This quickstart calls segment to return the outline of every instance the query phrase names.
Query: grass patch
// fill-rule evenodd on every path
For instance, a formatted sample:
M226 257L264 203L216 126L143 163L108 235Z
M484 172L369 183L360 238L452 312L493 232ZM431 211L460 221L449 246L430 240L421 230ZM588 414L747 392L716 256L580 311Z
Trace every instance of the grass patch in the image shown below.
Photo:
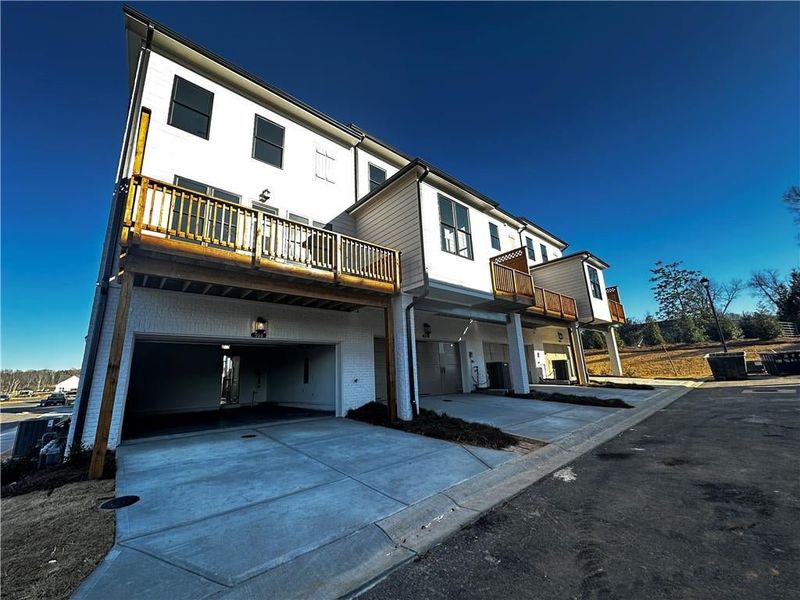
M634 383L616 382L609 381L599 382L593 381L588 384L592 387L596 387L620 389L650 390L655 390L654 386L647 384Z
M615 408L633 408L633 406L620 399L607 399L590 396L577 395L558 393L547 393L535 390L525 394L510 393L509 395L516 398L533 399L554 402L588 406L593 406Z
M411 433L458 443L493 449L503 449L517 444L518 439L493 426L470 422L426 409L420 409L420 414L411 421L401 421L389 422L388 413L386 406L377 402L371 402L356 409L349 410L346 417L367 423L391 428Z
M2 527L0 538L2 553L2 600L67 600L87 576L96 568L113 544L115 532L115 518L113 513L100 511L96 508L100 500L114 495L114 482L110 480L98 481L85 481L62 486L56 490L35 492L1 499Z
M88 480L88 470L91 457L91 448L76 448L72 450L68 459L58 465L37 469L37 461L33 459L18 459L10 458L0 462L0 478L2 478L2 487L0 487L0 497L5 498L40 491L51 492L55 489L68 484L80 482ZM108 451L106 457L102 479L114 479L116 471L115 455L113 451Z

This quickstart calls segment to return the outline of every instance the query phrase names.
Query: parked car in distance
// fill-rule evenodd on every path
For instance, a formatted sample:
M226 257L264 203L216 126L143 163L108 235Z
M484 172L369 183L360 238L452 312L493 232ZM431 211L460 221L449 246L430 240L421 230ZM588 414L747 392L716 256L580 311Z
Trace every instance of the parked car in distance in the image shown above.
M5 401L9 400L9 395L7 394L0 394L0 401Z
M60 392L55 392L40 401L40 406L66 405L66 397L64 393Z
M22 397L29 397L33 395L34 394L33 390L27 389L22 389L24 390L20 390L17 392L17 396Z
M73 390L66 392L66 399L68 404L73 404L77 396L77 391Z

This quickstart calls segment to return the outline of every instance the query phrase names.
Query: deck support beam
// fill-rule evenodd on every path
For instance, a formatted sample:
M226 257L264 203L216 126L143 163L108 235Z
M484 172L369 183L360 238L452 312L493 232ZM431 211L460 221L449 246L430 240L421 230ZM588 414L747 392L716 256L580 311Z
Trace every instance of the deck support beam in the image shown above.
M569 327L569 332L575 363L575 370L579 385L587 385L589 380L585 362L585 354L581 339L580 331L577 323L571 323Z
M619 377L623 375L622 365L615 334L615 327L609 326L604 332L606 340L606 346L608 351L612 375Z
M507 323L506 328L509 347L509 366L513 389L516 394L527 394L530 390L524 346L524 342L521 323L521 318L519 313L512 313L507 316Z
M121 283L105 378L102 397L93 445L89 471L89 479L98 479L102 477L107 449L112 416L114 407L122 355L127 327L130 304L132 295L134 276L134 272L124 272L121 276Z

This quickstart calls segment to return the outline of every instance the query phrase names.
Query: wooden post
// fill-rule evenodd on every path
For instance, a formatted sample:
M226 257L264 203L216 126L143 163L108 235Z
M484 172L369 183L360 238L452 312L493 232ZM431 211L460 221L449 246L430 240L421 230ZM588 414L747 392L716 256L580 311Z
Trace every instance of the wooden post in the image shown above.
M149 108L142 108L140 118L135 151L132 173L136 175L140 174L142 169L145 150L149 127L151 112Z
M396 378L395 361L394 338L392 308L391 306L384 309L385 321L386 356L387 364L387 399L389 419L393 423L397 416L396 395Z
M89 470L89 478L98 479L102 476L104 465L116 393L122 354L127 326L129 309L133 286L134 272L126 272L121 275L122 279L110 349L102 397Z
M574 329L571 325L568 330L572 346L572 354L574 366L579 385L584 385L588 384L583 367L585 356L582 360L577 354L582 353L582 346L579 338L580 332Z

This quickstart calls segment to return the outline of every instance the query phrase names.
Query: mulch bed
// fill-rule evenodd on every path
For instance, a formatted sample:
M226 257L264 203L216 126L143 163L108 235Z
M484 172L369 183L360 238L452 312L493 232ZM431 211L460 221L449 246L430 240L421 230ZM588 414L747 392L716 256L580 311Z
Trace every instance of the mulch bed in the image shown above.
M519 440L495 427L479 423L470 422L426 409L420 409L420 414L411 421L389 421L387 407L377 402L372 402L355 409L350 409L346 417L374 425L387 427L411 433L458 443L493 449L503 449L517 445Z
M12 497L37 491L45 491L49 492L65 485L88 480L88 471L91 452L86 450L73 452L68 460L61 464L36 470L36 461L32 459L7 459L0 464L0 478L2 478L2 487L0 487L0 498ZM109 450L105 461L102 479L114 479L116 471L115 454Z
M590 396L585 396L557 393L547 393L539 391L533 391L526 394L509 393L509 395L516 398L531 399L579 405L615 408L633 408L633 406L620 399L607 399Z
M619 382L605 381L601 382L593 381L589 383L589 387L598 387L620 389L652 390L655 390L654 386L648 384L632 383Z

